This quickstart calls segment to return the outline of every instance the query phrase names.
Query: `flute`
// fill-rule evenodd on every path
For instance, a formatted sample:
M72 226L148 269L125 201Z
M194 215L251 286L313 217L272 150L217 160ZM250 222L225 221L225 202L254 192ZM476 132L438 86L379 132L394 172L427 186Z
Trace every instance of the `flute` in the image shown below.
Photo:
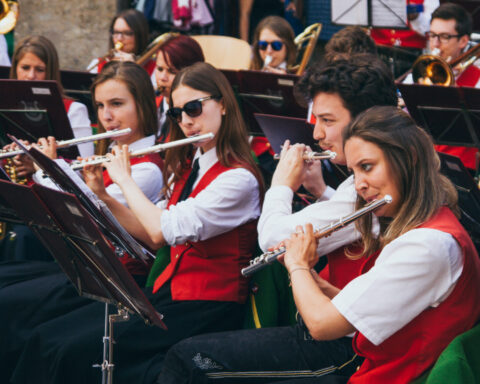
M326 151L320 152L316 152L308 151L304 152L303 157L304 160L307 161L319 160L328 159L333 159L338 155L336 154L338 153L327 150ZM279 160L280 158L280 154L275 154L274 156L274 160Z
M208 140L214 138L214 134L210 132L206 134L201 135L197 135L186 138L166 143L154 145L154 146L131 152L130 153L130 157L137 157L152 153L161 152L167 149L175 147L194 143ZM71 169L75 171L82 169L85 165L95 165L110 161L107 156L97 156L92 159L83 160L79 161L75 161L70 164Z
M315 231L314 234L315 238L318 239L329 236L334 232L344 227L361 217L386 204L390 204L393 198L389 195L385 195L382 199L375 200L349 215L341 218L337 221ZM243 276L249 276L254 273L277 260L278 257L286 252L286 247L283 246L273 251L267 252L250 261L250 265L242 269L241 272Z
M96 134L88 136L61 141L56 142L58 148L64 148L69 147L75 145L102 139L111 138L121 136L127 134L131 132L131 128L124 128L126 129L108 131L103 133ZM25 152L21 149L16 149L14 150L0 150L0 159L7 158L22 154Z

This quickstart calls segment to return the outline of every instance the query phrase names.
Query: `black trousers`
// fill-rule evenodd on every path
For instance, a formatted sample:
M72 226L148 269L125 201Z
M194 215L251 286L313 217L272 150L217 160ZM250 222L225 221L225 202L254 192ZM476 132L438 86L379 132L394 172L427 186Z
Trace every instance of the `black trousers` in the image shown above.
M351 338L347 337L331 341L317 341L305 338L303 329L298 325L294 327L277 327L202 335L187 339L173 346L167 354L162 371L156 382L160 384L207 383L267 383L285 381L295 383L300 379L307 383L346 382L361 363L361 359L354 355ZM327 377L333 373L336 377Z
M155 294L146 291L147 296L156 309L165 316L164 320L168 328L168 332L156 327L146 325L140 317L133 315L128 322L115 324L114 329L115 344L113 354L115 383L153 383L158 375L166 352L171 346L184 338L203 333L236 329L241 326L243 319L243 306L235 303L206 301L186 301L172 302L170 290L166 287ZM11 378L11 383L86 383L101 382L101 371L97 368L92 368L93 364L102 363L102 339L104 332L104 303L95 303L84 306L35 327L24 347Z

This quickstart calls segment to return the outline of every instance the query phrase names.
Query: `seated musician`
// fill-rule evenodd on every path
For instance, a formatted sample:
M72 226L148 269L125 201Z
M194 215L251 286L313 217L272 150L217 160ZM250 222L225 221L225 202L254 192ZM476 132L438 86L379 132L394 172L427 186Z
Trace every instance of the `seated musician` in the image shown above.
M325 46L325 60L328 61L334 60L336 55L341 54L345 54L350 55L358 53L369 53L377 56L377 49L374 42L363 27L355 26L347 26L334 34L330 39Z
M64 94L60 74L58 55L55 47L51 41L43 36L30 36L21 40L16 46L13 54L10 75L10 79L29 80L55 80L57 83L62 94L64 104L74 137L81 137L91 135L92 131L87 109L85 105L75 101ZM77 146L81 156L89 156L93 155L93 143L85 143ZM19 177L27 176L23 172L22 168L23 164L18 164Z
M50 256L50 262L33 262L32 258L38 260L39 244L21 243L23 259L29 259L22 263L1 263L0 268L0 304L3 308L0 312L0 340L0 383L8 383L24 346L35 326L46 322L93 303L91 299L79 297L77 291ZM107 130L114 128L120 129L130 127L133 132L129 136L118 138L119 143L132 143L131 149L141 149L150 147L154 144L157 125L153 90L149 77L142 68L132 62L112 62L105 66L101 74L96 78L92 88L92 97L97 111L99 124ZM162 186L162 173L159 167L161 160L158 154L149 154L143 157L131 158L132 177L146 196L153 201L158 201ZM144 284L148 271L145 265L127 256L120 259L139 284ZM121 203L125 203L125 198L117 185L113 183L107 172L103 172L103 181L107 194Z
M472 30L472 20L471 16L464 8L457 4L451 3L444 3L433 12L430 26L430 30L427 35L430 50L437 49L440 57L450 62L456 59L470 47L469 41ZM443 145L437 145L436 150L460 157L466 167L475 170L476 168L476 154L479 149L467 147L458 147ZM456 86L464 86L480 88L480 68L474 63L457 76L456 81ZM409 83L408 77L405 82Z
M280 16L268 16L260 21L255 30L253 41L253 57L250 69L276 73L287 73L289 67L295 65L297 51L294 41L295 36L293 30L288 22Z
M90 63L87 68L88 72L99 73L107 62L111 60L124 61L134 61L136 56L141 55L146 49L148 45L149 33L149 29L148 22L143 13L133 9L126 9L114 17L111 22L109 30L110 34L109 43L109 48L110 52L106 56L94 59ZM155 60L148 60L143 66L144 68L151 77L152 83L156 85L154 73L155 65Z
M173 347L167 356L164 371L158 382L181 383L187 377L197 377L199 383L205 379L197 362L211 357L218 368L218 375L222 377L222 371L248 371L249 375L243 378L235 377L235 381L248 383L261 377L273 381L278 377L300 378L320 372L332 372L342 367L338 373L347 377L354 372L358 364L353 350L351 337L343 337L335 341L315 343L304 339L301 325L293 327L284 327L244 330L231 336L243 342L240 352L237 343L228 345L223 342L225 335L210 335L212 343L207 346L200 342L186 340ZM311 68L298 84L305 96L313 100L313 109L316 120L313 135L322 149L337 152L337 157L331 161L340 164L346 164L343 150L342 131L359 113L375 105L388 105L393 106L397 105L396 89L391 72L381 60L369 54L356 54L336 61L323 67ZM346 179L335 191L324 184L319 161L307 164L303 159L305 145L289 146L287 142L272 180L272 187L267 191L258 227L260 247L264 250L277 245L293 233L297 225L303 225L309 222L320 228L353 211L356 197L353 176ZM327 255L328 269L321 272L331 285L341 289L359 273L361 262L349 260L344 253L344 247L353 243L359 238L359 234L350 226L319 241L318 255ZM293 194L302 185L319 200L315 203L292 215ZM265 344L270 352L266 353L261 344Z
M243 322L243 307L247 294L247 281L240 273L240 269L247 264L252 254L256 239L256 220L260 213L261 182L258 170L250 153L245 126L232 89L224 75L207 63L197 63L178 72L171 89L169 115L175 123L172 128L171 140L211 132L215 134L215 138L192 146L170 149L166 156L164 168L174 171L172 181L165 175L168 199L156 206L150 202L132 181L129 168L125 163L128 159L127 148L115 148L111 163L105 163L112 180L121 187L130 209L113 200L97 182L88 182L95 193L104 200L125 228L135 236L156 247L170 243L170 263L146 293L151 303L164 317L168 330L146 326L141 318L136 317L115 326L115 382L120 383L152 383L158 375L166 350L177 341L189 336L214 330L237 329ZM100 342L103 332L103 304L96 303L36 327L16 365L12 382L61 383L79 383L94 382L101 374L90 366L101 358L102 347ZM94 176L99 174L94 168L85 170Z
M166 113L169 107L168 102L170 94L170 90L175 76L180 70L197 62L204 62L204 57L203 52L199 44L191 37L184 35L178 35L170 38L165 43L161 45L157 53L155 73L158 94L156 98L156 102L158 110L159 128L156 141L161 142L168 141L170 129L170 122L168 121Z

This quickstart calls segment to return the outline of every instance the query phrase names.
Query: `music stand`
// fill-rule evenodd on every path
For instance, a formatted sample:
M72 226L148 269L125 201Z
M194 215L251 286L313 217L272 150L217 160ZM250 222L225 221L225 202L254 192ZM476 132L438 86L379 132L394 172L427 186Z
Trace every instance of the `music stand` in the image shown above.
M480 129L478 125L480 118L480 90L464 87L427 86L416 84L397 84L410 114L417 124L429 132L433 138L436 144L480 148Z
M259 71L249 71L243 70L239 72L240 80L239 95L241 98L244 117L251 132L255 134L261 133L261 130L252 114L257 113L306 118L307 114L307 107L299 104L294 94L294 87L300 76L289 74L277 74Z
M104 360L101 365L103 382L110 382L114 365L112 361L113 325L114 321L126 321L129 317L128 313L137 313L146 323L167 329L162 320L163 316L156 311L132 277L118 259L117 254L113 249L75 195L53 190L39 185L31 187L0 181L0 198L9 202L49 250L76 289L79 294L106 303L105 316ZM108 304L115 304L119 310L116 315L108 315Z
M97 116L93 106L90 88L97 74L84 71L62 70L60 72L62 85L64 88L64 93L87 106L89 117L92 123L93 124L97 122Z
M54 136L58 140L73 139L73 133L57 83L53 81L26 81L5 79L0 81L0 88L2 92L0 99L0 123L2 134L11 134L20 139L37 142L40 137ZM80 155L76 146L58 150L62 156L73 159Z
M383 28L408 29L407 8L407 2L395 0L347 0L337 1L331 0L331 16L332 24L337 25L358 25L368 27Z

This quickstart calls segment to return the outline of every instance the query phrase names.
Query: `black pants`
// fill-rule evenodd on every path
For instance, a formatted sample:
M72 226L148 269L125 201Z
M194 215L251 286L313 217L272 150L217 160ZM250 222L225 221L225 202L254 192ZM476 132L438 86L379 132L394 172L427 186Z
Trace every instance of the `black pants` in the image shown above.
M332 373L339 377L340 382L345 382L355 371L361 361L353 352L351 338L347 337L331 341L305 340L303 329L296 325L295 327L281 327L218 333L198 336L184 340L171 348L165 359L163 368L157 382L162 384L205 383L267 383L288 380L302 379L312 383L323 383L323 378ZM331 383L333 378L328 379Z
M152 326L147 326L140 317L133 315L126 323L116 323L114 327L114 338L116 342L113 353L115 383L153 383L158 375L166 352L171 346L184 338L201 333L230 330L240 327L243 320L243 306L235 303L206 301L192 301L172 302L168 286L154 294L146 292L148 298L157 310L165 316L164 320L168 331ZM39 325L34 329L24 347L11 378L11 383L89 383L100 382L101 376L100 369L91 368L93 364L102 362L102 337L104 333L104 303L92 303Z

